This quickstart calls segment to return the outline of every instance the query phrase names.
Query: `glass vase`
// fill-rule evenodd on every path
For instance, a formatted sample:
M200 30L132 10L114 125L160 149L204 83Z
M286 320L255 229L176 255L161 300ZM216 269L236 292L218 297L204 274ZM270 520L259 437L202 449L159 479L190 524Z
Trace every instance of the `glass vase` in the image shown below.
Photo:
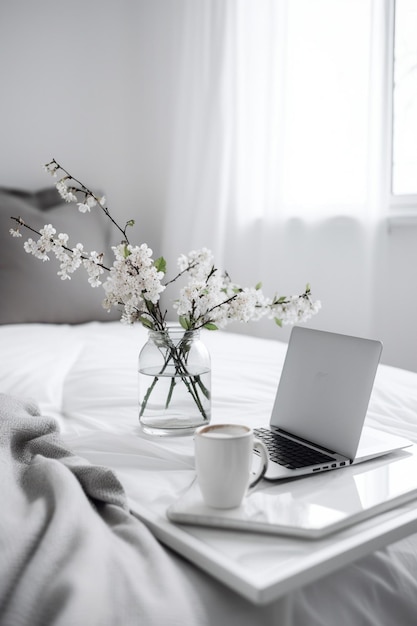
M142 430L147 434L167 436L192 434L196 428L210 422L211 410L211 366L209 352L201 340L199 330L187 331L178 326L169 328L163 331L149 331L148 340L140 352L138 368L139 384L139 419Z

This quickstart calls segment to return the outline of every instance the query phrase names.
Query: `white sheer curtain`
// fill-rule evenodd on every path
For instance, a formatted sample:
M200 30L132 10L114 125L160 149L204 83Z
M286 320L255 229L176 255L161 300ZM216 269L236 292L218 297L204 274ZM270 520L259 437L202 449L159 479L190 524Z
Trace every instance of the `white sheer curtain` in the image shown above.
M315 294L325 302L319 323L327 328L357 317L358 323L350 326L353 333L370 324L372 304L369 296L372 273L370 230L365 226L381 208L383 146L380 141L385 99L384 48L389 0L183 0L179 17L180 33L171 157L171 178L169 186L163 248L171 261L181 252L204 246L212 248L218 265L227 269L235 281L248 284L263 280L265 291L301 292L307 280L313 283ZM326 301L331 295L332 305L326 309Z

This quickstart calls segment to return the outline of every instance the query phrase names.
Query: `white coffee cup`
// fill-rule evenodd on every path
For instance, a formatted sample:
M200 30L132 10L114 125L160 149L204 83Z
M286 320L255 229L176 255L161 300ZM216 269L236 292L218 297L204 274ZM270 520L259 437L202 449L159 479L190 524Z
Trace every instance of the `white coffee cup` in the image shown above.
M248 489L256 485L265 473L268 462L267 451L263 443L254 438L253 430L249 426L230 424L216 424L200 427L195 433L195 458L197 478L205 503L211 507L226 509L240 506ZM260 463L256 472L252 477L253 449L260 452Z

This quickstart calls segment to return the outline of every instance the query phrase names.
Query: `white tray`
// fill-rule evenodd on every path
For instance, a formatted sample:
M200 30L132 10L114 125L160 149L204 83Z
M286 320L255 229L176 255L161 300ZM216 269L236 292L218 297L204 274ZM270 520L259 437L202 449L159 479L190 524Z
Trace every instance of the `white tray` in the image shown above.
M158 497L153 501L145 497L130 499L131 511L145 522L161 541L204 570L254 603L265 604L342 567L361 557L417 531L417 508L413 500L417 495L417 447L405 450L374 461L277 485L263 484L266 489L304 491L310 494L314 502L314 494L321 493L334 502L337 495L339 482L345 482L349 474L357 477L358 493L358 503L364 488L375 495L375 506L368 507L367 519L352 516L345 528L336 529L330 524L322 535L314 540L299 536L292 536L269 533L226 529L218 524L214 527L170 522L167 515L167 507L172 512L175 508L174 498L167 499L163 507ZM384 507L390 509L383 512Z
M240 507L226 510L212 508L204 504L197 480L182 497L168 508L168 518L174 522L215 527L225 529L237 529L260 533L277 534L315 539L322 537L416 498L417 494L417 467L413 456L400 454L394 457L380 459L378 463L370 465L366 463L283 483L264 483L246 496Z

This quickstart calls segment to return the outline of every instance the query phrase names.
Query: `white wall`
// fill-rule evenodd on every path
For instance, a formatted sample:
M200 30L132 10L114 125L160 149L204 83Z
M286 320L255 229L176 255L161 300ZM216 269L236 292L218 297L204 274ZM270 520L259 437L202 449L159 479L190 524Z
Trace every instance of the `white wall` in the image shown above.
M374 255L374 268L375 275L374 290L371 294L373 302L373 319L375 331L384 341L384 363L417 371L417 224L409 225L395 225L390 228L386 221L381 223L376 236L376 243Z
M53 181L40 169L43 163L53 156L87 184L105 190L111 208L120 221L133 217L138 221L131 239L148 242L160 255L160 226L163 220L170 169L172 106L175 93L179 25L183 0L73 0L69 3L58 0L2 0L0 7L0 65L1 87L0 110L0 185L36 188L49 185ZM323 302L323 311L314 321L315 327L381 338L384 343L383 362L417 371L417 334L415 328L417 316L416 270L417 266L417 228L407 226L389 231L382 221L371 235L354 222L340 219L309 227L295 220L277 235L277 247L265 249L255 232L247 233L253 249L259 244L259 257L268 258L277 272L266 280L267 289L295 290L308 279ZM288 333L264 323L250 326L247 331L287 339ZM228 269L239 271L239 258L245 254L245 241L231 249ZM246 276L235 276L244 283L266 279L253 267Z
M169 71L171 14L177 3L154 0L35 0L3 0L0 4L0 65L1 87L0 110L0 184L12 186L39 187L50 185L52 181L42 170L41 165L53 157L89 186L104 189L110 205L122 220L137 218L137 238L153 244L157 241L158 221L148 218L157 217L163 206L168 118L170 89L172 78Z

